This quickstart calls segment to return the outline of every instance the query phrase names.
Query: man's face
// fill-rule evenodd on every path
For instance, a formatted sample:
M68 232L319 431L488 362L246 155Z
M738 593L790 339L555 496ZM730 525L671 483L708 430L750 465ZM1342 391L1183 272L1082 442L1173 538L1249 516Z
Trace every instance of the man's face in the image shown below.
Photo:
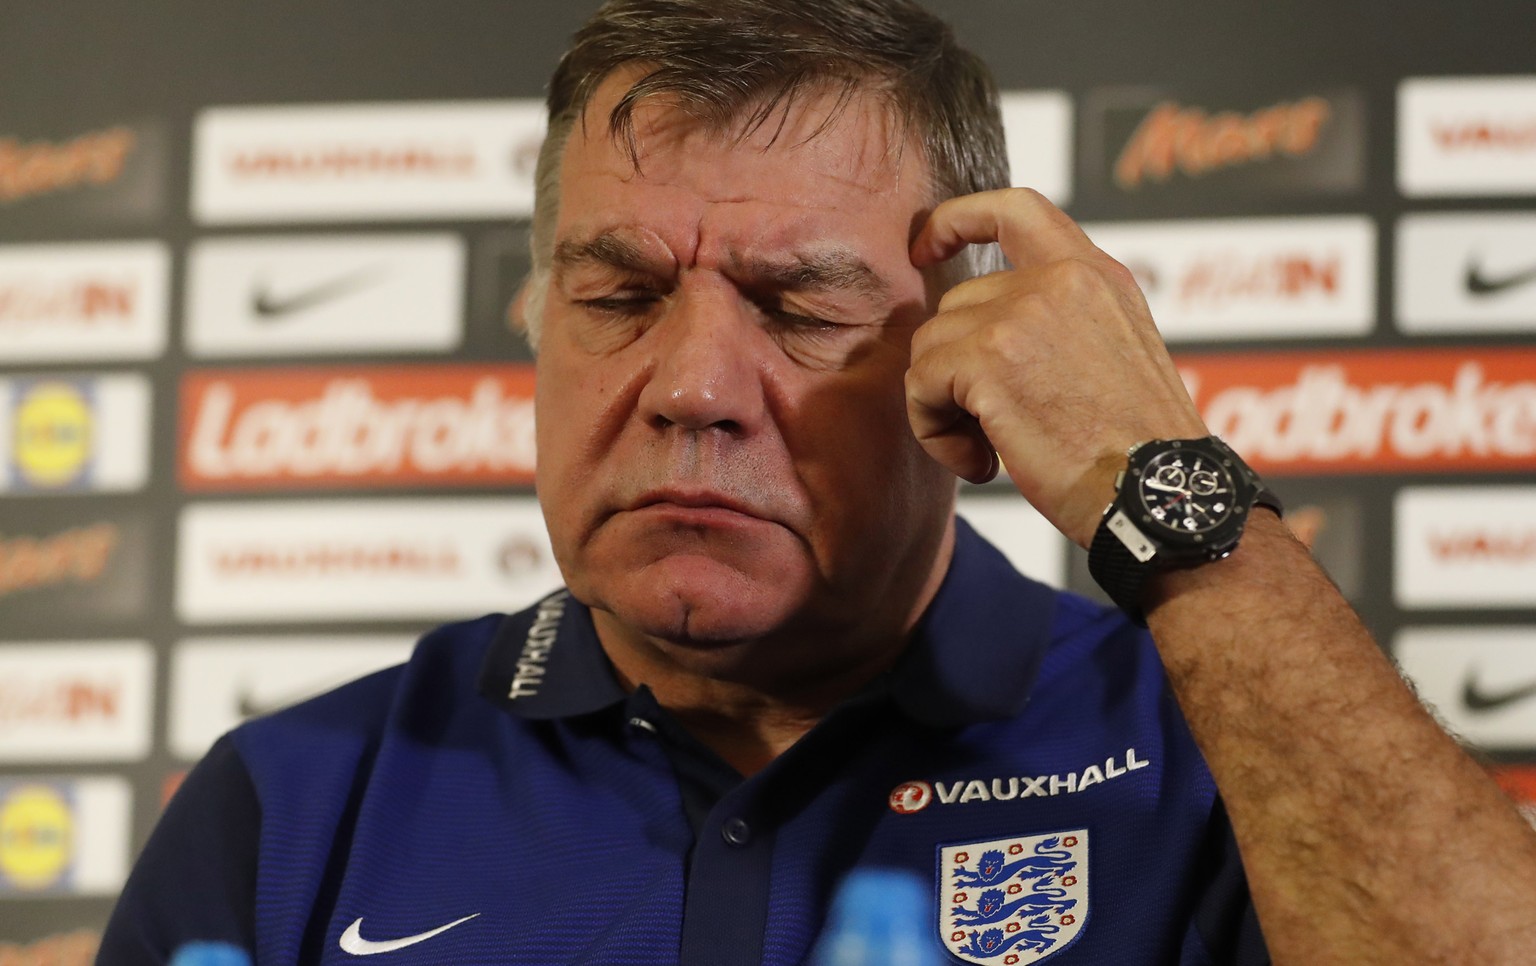
M642 103L635 114L640 166L608 135L607 114L633 77L612 77L603 84L565 150L556 245L537 364L538 489L558 560L574 595L594 607L605 625L706 651L774 636L826 639L827 633L873 636L905 630L935 577L954 492L954 479L921 451L906 420L903 385L912 332L931 315L925 279L909 262L908 241L927 205L928 187L919 150L893 146L887 114L877 102L859 97L819 135L831 100L810 98L749 136L711 131L663 103Z

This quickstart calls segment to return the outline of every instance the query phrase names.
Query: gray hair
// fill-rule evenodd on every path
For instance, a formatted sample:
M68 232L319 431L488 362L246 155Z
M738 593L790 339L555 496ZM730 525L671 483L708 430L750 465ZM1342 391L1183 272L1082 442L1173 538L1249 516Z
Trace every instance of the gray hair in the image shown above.
M660 94L718 132L737 124L749 135L806 93L834 92L837 108L822 129L856 96L867 91L884 97L904 133L914 133L930 167L932 202L1010 184L995 82L979 58L958 46L948 25L909 0L608 0L576 35L552 77L548 97L549 125L536 165L530 272L523 307L530 343L537 345L552 259L564 147L601 81L623 65L643 65L645 73L621 98L608 119L609 134L637 160L632 111L641 100ZM996 246L973 247L950 263L951 283L1000 267Z

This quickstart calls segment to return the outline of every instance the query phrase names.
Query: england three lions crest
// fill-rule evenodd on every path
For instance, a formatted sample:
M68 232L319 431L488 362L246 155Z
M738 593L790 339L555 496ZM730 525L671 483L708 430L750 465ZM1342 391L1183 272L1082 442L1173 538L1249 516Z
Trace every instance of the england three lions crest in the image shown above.
M1017 966L1039 962L1070 945L1081 932L1088 913L1088 831L1081 829L940 847L939 860L939 933L948 951L965 962Z

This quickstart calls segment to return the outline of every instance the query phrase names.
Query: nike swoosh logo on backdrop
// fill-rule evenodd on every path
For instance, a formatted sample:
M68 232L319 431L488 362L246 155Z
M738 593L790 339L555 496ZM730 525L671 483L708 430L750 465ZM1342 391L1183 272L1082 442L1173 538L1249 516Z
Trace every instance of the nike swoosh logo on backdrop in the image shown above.
M1536 282L1536 266L1503 276L1489 277L1477 263L1473 262L1468 264L1465 275L1465 288L1471 294L1477 296L1489 296L1517 287Z
M360 931L363 920L361 916L350 925L340 938L339 943L341 950L356 956L365 956L391 952L423 942L478 916L476 913L431 930L411 936L386 941L372 941L362 938Z
M252 296L251 307L258 320L271 321L307 310L353 293L372 284L381 273L380 267L374 266L332 279L280 297L274 294L266 281L259 283Z
M1469 711L1478 712L1492 711L1536 696L1536 681L1512 688L1491 692L1482 688L1477 682L1475 669L1464 680L1462 695L1463 704Z

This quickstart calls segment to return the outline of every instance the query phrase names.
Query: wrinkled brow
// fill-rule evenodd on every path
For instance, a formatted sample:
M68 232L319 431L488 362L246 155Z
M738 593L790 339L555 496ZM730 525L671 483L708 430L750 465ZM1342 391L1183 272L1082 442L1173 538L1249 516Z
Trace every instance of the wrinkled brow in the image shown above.
M844 291L870 299L884 301L890 297L890 285L855 252L842 249L826 249L817 251L795 253L786 260L731 258L731 271L743 283L769 286L779 290L793 291L816 290Z
M890 284L855 253L847 249L833 248L804 252L796 252L781 260L733 255L728 258L729 273L738 284L771 288L784 291L843 291L874 300L887 300L891 293ZM656 258L611 230L586 240L559 242L553 254L553 264L559 270L586 264L597 264L640 274L672 275L673 266Z
M649 256L636 245L611 232L604 232L586 241L563 241L556 245L553 255L553 265L557 268L571 268L583 264L597 263L638 273L654 274L666 268L656 258Z

